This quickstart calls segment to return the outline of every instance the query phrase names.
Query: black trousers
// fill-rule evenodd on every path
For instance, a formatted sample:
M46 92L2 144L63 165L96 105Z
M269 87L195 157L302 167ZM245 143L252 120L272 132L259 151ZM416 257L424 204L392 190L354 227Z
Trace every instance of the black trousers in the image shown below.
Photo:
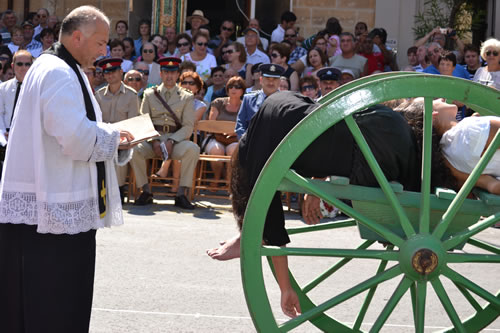
M95 240L96 230L74 235L64 235L40 234L36 232L36 226L5 224L0 224L0 332L21 333L47 332L56 333L71 333L88 332L91 312L94 280L96 244Z

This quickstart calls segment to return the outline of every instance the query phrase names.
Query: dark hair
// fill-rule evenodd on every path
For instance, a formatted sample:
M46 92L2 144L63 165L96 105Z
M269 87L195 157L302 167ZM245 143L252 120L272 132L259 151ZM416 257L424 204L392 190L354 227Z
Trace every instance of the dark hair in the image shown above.
M148 19L141 19L138 24L138 29L140 34L140 26L143 25L148 25L150 30L151 30L151 21Z
M155 62L157 62L158 58L158 53L157 46L154 44L150 42L149 42L145 43L145 44L141 46L140 52L141 56L142 56L143 49L146 44L151 44L153 46L154 50L154 54L155 58L152 60ZM142 58L142 60L144 60L143 57Z
M48 35L51 34L54 36L54 40L56 38L56 34L53 29L49 28L44 28L40 33L40 39L42 39Z
M286 58L286 62L288 62L290 55L291 52L290 49L289 45L282 43L277 43L279 44L275 44L271 47L271 51L275 50L276 51L280 54L281 57L285 57Z
M182 73L179 78L179 82L181 82L187 77L189 77L193 79L198 90L199 91L201 90L203 83L202 79L201 78L196 72L197 71L189 71Z
M476 45L470 44L466 44L464 47L464 56L467 51L478 53L476 54L478 55L480 54L480 50Z
M132 51L131 56L134 57L136 56L136 53L134 41L131 37L125 37L122 41L123 45L125 41L129 42L132 48ZM124 49L125 51L125 46Z
M408 47L407 54L408 55L412 54L410 53L415 53L416 55L418 48L415 46L411 46L409 49Z
M326 54L320 49L316 47L315 47L308 50L306 58L306 62L308 66L312 66L309 60L309 54L314 50L318 52L320 56L322 64L323 67L328 61L328 58Z
M333 17L328 19L325 30L327 31L329 35L339 35L341 34L343 30L341 24L340 26L340 22L335 18Z
M115 31L117 28L118 24L123 23L126 27L127 31L128 30L128 26L127 22L123 20L120 20L116 22L115 27Z
M233 214L239 228L241 230L244 218L246 207L248 203L251 192L251 188L249 182L249 178L248 174L246 170L241 164L239 160L239 143L232 155L231 160L231 168L230 191L232 207Z
M198 38L202 37L206 39L207 41L207 43L210 39L210 38L206 33L198 31L193 37L192 41L195 42L199 39Z
M214 77L213 76L216 72L220 72L224 73L225 72L225 68L222 66L217 66L213 68L212 67L210 77Z
M242 77L238 76L234 76L230 78L229 79L226 84L225 89L226 93L228 93L229 89L229 87L234 85L235 84L239 84L242 88L242 98L245 93L246 87L245 81Z
M37 14L37 12L29 12L26 18L26 21L28 21L32 23L33 23L33 19Z
M387 39L387 33L385 29L383 28L375 28L369 33L369 37L370 35L372 39L373 37L378 36L380 37L383 44L385 44Z
M454 67L457 63L456 56L453 52L445 50L442 50L438 59L438 64L443 60L447 60L452 62Z
M281 16L281 22L285 21L286 22L295 22L297 19L296 15L293 12L289 11L285 11Z
M150 42L152 42L153 41L155 37L159 37L163 39L163 35L162 37L161 35L156 33L157 34L150 35L149 39L147 40Z
M314 89L319 89L318 83L316 78L310 75L306 75L301 78L300 77L299 84L299 89L301 89L303 84L306 83L308 83L314 86L316 88Z
M442 135L441 136L433 125L432 136L432 156L431 189L438 187L443 187L457 190L457 180L452 176L451 172L446 163L441 147L440 143ZM424 105L423 101L415 101L415 99L410 100L405 102L395 110L400 111L400 112L412 129L415 136L417 151L419 158L419 164L421 166L423 142L423 123Z
M124 45L122 41L118 39L113 39L109 44L110 51L114 48L118 46L121 46L123 51L125 50L125 49Z
M8 69L12 69L12 66L10 62L9 62L7 63L6 63L2 70L2 74L5 75Z
M368 29L367 24L365 22L361 21L360 21L356 23L355 26L355 27L359 25L361 25L365 27L363 28L367 31Z
M195 63L194 63L190 61L186 60L182 62L181 63L179 67L179 72L183 72L184 70L189 69L194 72L196 72L196 67L197 67Z
M188 41L192 46L193 41L191 37L191 36L186 33L182 33L177 35L175 41L177 46L178 42L179 44L180 39L184 39L188 40Z
M8 62L10 63L12 59L12 55L13 56L11 51L10 50L7 45L0 45L0 55L3 54L7 54L9 57L10 58Z

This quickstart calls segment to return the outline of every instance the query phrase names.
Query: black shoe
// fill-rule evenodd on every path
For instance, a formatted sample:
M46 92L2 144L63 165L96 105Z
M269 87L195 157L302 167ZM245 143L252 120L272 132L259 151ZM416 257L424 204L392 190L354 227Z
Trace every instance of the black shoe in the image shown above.
M125 185L121 186L119 188L121 203L123 205L125 201L126 191Z
M185 195L180 195L182 196L176 196L175 199L175 206L183 209L194 210L195 208L195 206L189 202L189 201Z
M152 204L153 202L153 196L151 193L143 191L137 200L136 199L134 205L142 206L145 205Z

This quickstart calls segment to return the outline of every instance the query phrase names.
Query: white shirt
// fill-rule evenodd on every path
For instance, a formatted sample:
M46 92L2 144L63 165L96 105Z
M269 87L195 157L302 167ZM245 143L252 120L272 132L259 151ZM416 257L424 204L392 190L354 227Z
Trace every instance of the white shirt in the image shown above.
M209 80L211 72L211 69L217 66L217 63L215 58L216 57L211 54L207 53L204 59L197 61L193 60L190 55L190 53L187 53L181 57L182 62L183 61L189 61L193 62L196 66L196 71L203 81Z
M52 55L44 54L32 65L24 78L9 137L0 190L0 223L36 225L38 233L72 234L123 223L121 203L113 160L117 157L117 150L119 142L119 132L112 125L101 122L101 112L86 76L79 67L79 70L90 96L96 115L97 122L88 120L81 87L76 74L62 59ZM97 161L104 161L106 169L106 215L101 219L99 212L97 186Z
M0 83L0 132L4 134L6 133L6 129L11 127L10 125L14 103L18 80L14 76L14 78L4 82Z
M488 86L492 87L498 90L500 90L500 71L492 72L488 71L486 66L484 67L480 67L476 72L474 76L473 81Z
M129 60L125 59L122 59L121 67L124 73L128 72L129 70L133 69L133 62Z
M481 117L469 117L465 118L456 125L444 133L440 142L444 155L454 168L469 175L480 159L489 136L490 128L490 120L499 118L492 116L483 116ZM497 150L483 172L483 174L488 174L496 177L500 177L500 150Z
M253 65L258 63L269 64L270 62L270 60L268 56L257 48L253 54L249 54L247 50L247 63L249 63Z
M19 47L20 46L16 45L12 42L11 42L7 45L13 56L14 54L14 53L18 51Z
M271 37L271 42L276 42L281 43L284 39L285 31L281 24L278 24L276 29L274 30L273 31Z

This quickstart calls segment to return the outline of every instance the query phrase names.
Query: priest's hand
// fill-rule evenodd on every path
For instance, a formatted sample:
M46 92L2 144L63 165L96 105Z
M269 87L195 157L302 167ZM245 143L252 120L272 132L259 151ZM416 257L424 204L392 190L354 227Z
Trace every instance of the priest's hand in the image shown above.
M120 130L120 140L119 149L129 149L135 146L137 144L130 144L130 142L134 140L134 136L129 132L124 130Z

